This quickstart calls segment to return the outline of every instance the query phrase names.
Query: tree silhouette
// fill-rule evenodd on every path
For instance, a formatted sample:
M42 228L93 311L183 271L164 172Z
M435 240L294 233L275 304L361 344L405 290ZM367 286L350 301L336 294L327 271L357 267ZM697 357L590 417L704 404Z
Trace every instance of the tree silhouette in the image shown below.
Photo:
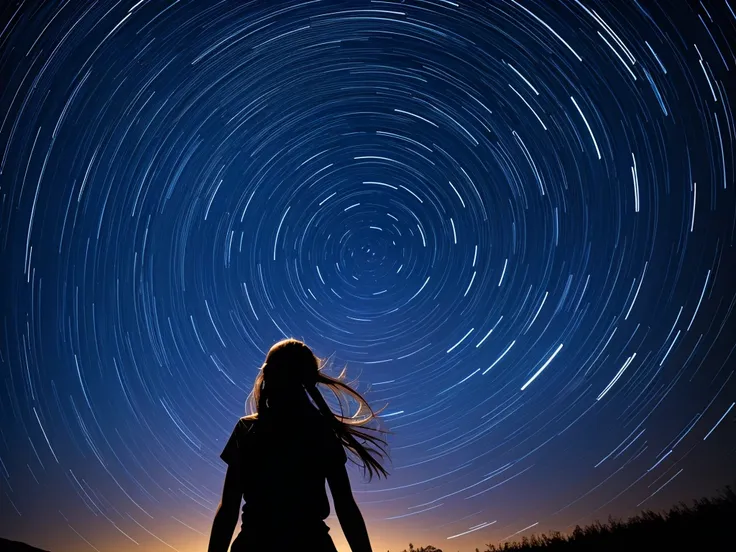
M727 487L714 498L695 500L691 506L682 502L666 512L661 513L647 510L624 521L610 517L607 523L596 521L585 527L576 526L567 536L558 531L522 537L520 541L486 545L484 552L618 552L626 550L645 550L663 552L690 550L709 552L735 552L733 531L736 525L736 495L731 487ZM411 543L403 552L442 552L442 550L430 545L417 548ZM482 552L477 547L474 552Z

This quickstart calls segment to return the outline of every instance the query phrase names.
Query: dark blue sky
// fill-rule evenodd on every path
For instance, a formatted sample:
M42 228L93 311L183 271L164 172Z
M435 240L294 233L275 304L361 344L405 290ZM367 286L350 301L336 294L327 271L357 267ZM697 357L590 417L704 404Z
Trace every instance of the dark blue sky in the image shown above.
M287 335L303 339L336 370L346 364L392 431L390 479L369 484L353 469L353 480L376 550L422 543L468 551L487 543L654 508L711 494L735 478L736 211L734 93L736 14L730 2L451 2L447 0L313 2L5 2L0 9L0 502L0 535L61 551L203 549L225 470L218 458L269 345ZM330 520L337 543L344 544L335 519Z

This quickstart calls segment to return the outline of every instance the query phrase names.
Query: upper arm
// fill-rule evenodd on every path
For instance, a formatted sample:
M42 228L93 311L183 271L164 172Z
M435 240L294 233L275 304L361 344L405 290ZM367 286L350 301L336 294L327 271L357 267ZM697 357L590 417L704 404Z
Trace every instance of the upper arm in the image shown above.
M324 452L326 476L329 485L336 511L340 511L343 507L355 504L348 475L346 468L347 456L341 440L331 431L327 431L324 435Z
M355 504L347 471L345 464L335 466L328 472L327 479L334 502L336 513L344 508Z
M226 473L223 489L221 503L223 509L237 512L239 510L242 498L242 491L240 470L238 466L229 466Z
M228 465L222 495L221 504L221 508L227 511L238 511L242 500L243 486L243 459L246 453L246 427L242 418L236 425L220 456L223 461Z

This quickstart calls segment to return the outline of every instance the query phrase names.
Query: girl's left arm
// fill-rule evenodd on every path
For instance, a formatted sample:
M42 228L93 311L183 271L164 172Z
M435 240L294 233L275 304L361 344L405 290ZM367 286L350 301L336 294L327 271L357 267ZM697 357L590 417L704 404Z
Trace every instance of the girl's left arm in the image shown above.
M221 501L216 512L212 527L209 543L208 552L227 552L238 520L242 496L242 488L240 484L240 475L237 467L228 467L226 474Z

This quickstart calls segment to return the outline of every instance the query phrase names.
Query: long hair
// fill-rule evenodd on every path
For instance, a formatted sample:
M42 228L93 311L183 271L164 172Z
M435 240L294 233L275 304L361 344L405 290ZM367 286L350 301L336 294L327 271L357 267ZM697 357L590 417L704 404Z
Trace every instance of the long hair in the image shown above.
M389 432L368 425L378 420L378 415L361 394L346 382L346 368L336 377L331 377L323 372L325 362L318 358L304 342L289 338L272 345L255 380L252 392L248 396L246 407L249 417L263 419L269 416L269 399L278 394L288 392L297 397L300 392L311 398L320 413L339 439L344 448L359 458L370 480L374 475L386 477L388 473L380 461L387 457L386 442L380 435ZM321 383L333 393L340 407L340 413L335 413L326 402L318 387ZM351 398L359 407L353 415L345 415L343 407L348 405Z

